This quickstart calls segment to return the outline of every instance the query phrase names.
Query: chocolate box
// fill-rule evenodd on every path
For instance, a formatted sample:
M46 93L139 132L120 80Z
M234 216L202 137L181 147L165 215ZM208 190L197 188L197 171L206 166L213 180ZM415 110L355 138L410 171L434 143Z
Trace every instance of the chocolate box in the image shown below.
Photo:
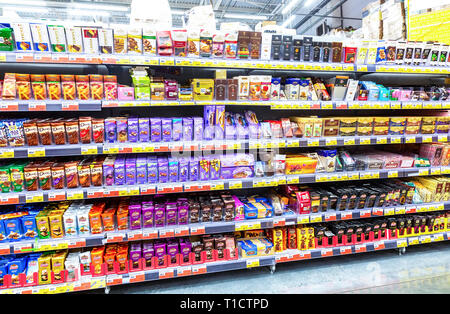
M168 172L169 176L168 178L168 182L178 182L179 176L179 163L178 159L169 157L168 162Z
M147 156L147 183L151 183L153 184L158 182L158 177L159 179L158 172L158 161L156 156Z
M185 182L189 181L189 159L185 158L180 158L179 161L179 181L181 182Z
M236 154L234 155L226 155L221 157L221 176L220 174L221 179L231 179L246 178L253 177L254 171L254 159L253 155L249 154Z
M135 185L136 183L136 157L128 157L127 159L126 157L125 168L125 184L128 185Z
M161 119L159 118L150 118L150 132L151 142L161 142L162 138L162 134Z
M138 120L139 138L139 142L149 142L150 138L150 119L148 118L139 118Z
M118 157L114 162L114 184L117 185L124 185L125 183L125 159L122 157Z
M167 183L169 178L169 168L168 159L165 157L159 157L157 158L158 170L158 179L159 183Z
M142 227L145 228L152 228L154 225L154 206L152 202L142 202L142 208L141 206L142 213L141 211L142 223Z
M134 204L130 204L129 209L128 207L129 213L129 219L130 217L129 228L132 230L141 229L142 223L142 219L141 214L142 212L141 205L138 203Z
M165 226L166 222L166 210L164 205L160 204L155 204L154 213L154 226L157 227L161 227Z
M193 129L194 127L193 118L182 118L182 141L186 142L194 140L193 139Z

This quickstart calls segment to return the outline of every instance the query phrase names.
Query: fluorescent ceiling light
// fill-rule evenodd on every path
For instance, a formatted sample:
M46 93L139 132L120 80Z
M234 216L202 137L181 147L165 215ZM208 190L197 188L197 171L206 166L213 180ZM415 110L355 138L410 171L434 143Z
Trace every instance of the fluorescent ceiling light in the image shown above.
M48 13L50 9L46 8L32 7L14 6L3 7L4 10L12 10L20 12L24 12L41 13Z
M268 18L267 16L257 15L236 14L234 14L230 13L224 15L225 18L240 19L260 20L267 20Z
M106 17L110 16L110 12L97 11L81 10L67 10L67 14L70 15L89 16L93 16L91 17L97 16L101 16Z
M176 15L184 15L185 11L186 12L188 11L180 10L173 10L172 8L171 13L171 14Z
M116 5L107 5L92 3L74 3L69 6L78 9L100 10L119 11L129 11L129 7Z
M282 27L286 27L286 26L290 25L291 22L295 19L295 15L291 15L287 20L283 22Z
M46 1L42 1L20 0L13 0L15 1L9 0L0 0L0 4L4 4L19 5L38 6L46 6L48 3Z
M315 1L313 0L307 0L304 6L307 7L308 7Z
M287 13L296 5L301 1L299 0L292 0L283 8L282 13L283 15Z

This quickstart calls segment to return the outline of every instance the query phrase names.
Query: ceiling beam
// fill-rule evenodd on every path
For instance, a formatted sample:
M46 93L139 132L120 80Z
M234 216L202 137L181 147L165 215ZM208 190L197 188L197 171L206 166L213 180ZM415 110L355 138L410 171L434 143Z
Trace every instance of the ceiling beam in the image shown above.
M324 15L328 15L332 13L346 2L348 1L346 0L341 0L340 2L331 9L327 11ZM307 27L303 30L300 32L304 33L314 26L314 25L318 23L313 23ZM340 17L336 17L334 18L338 18Z
M308 15L303 18L302 20L295 24L293 28L296 29L297 29L309 20L312 16L318 12L330 2L332 0L324 0L315 7L315 8L310 11Z

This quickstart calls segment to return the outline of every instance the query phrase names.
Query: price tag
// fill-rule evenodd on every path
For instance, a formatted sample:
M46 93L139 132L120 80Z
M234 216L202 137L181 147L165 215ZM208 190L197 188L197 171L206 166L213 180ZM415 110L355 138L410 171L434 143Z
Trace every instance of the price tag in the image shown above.
M158 231L153 229L143 229L142 235L143 239L157 239L158 237Z
M442 135L438 135L438 142L446 142L448 141L448 137L445 133L444 135L440 134Z
M278 185L285 185L287 184L287 180L285 176L280 176L274 179L277 179L278 183Z
M450 174L450 167L441 167L441 174Z
M159 230L159 238L162 238L173 237L175 233L175 230L173 229L161 229L163 230Z
M300 177L298 176L290 176L286 177L286 180L287 184L299 184L300 180ZM280 186L280 181L279 184Z
M195 227L190 227L190 235L200 235L205 234L205 226L193 226Z
M48 194L48 200L51 201L62 201L66 199L66 195L65 191L49 191Z
M333 249L331 248L324 248L326 249L321 249L321 255L322 257L326 257L333 256Z
M343 246L345 247L340 247L340 254L342 255L347 254L351 254L352 252L352 250L351 246Z
M355 139L353 138L345 138L344 141L344 145L355 145Z
M419 238L417 237L411 237L409 238L408 239L408 243L406 244L411 245L415 245L419 244ZM398 240L397 242L397 247L398 245Z
M367 218L371 217L371 210L369 209L365 210L361 210L360 213L360 218Z
M247 259L246 262L246 267L248 268L259 267L260 265L260 260L258 259Z
M406 137L405 138L405 143L416 143L416 138L415 136L409 137L410 136Z
M147 185L143 186L140 186L140 195L147 195L152 194L150 195L156 194L156 185Z
M82 199L84 198L84 194L83 190L68 190L67 193L67 200L75 200Z
M384 213L383 208L373 208L372 211L372 215L375 216L383 216Z
M320 108L323 109L333 109L333 105L332 102L323 102L320 104ZM338 104L336 104L336 108L339 109L347 109L347 105L346 103L342 103L338 108Z
M388 208L384 208L384 215L386 216L390 215L394 215L395 213L395 209L394 207L390 207Z
M397 248L404 247L406 247L408 245L407 240L408 239L398 239L397 242Z
M325 221L327 222L332 221L336 221L336 213L325 213Z
M431 135L422 135L422 143L431 143L433 140L433 136Z
M432 235L432 240L433 242L442 241L444 240L444 235L442 234L434 234L436 235ZM450 238L448 233L447 235L447 239L449 239Z
M159 269L158 275L159 273L159 279L163 279L172 278L174 277L174 269Z
M0 159L3 158L14 158L14 149L0 149Z
M355 253L360 253L365 252L367 251L366 244L358 244L356 245L355 246Z
M406 206L405 211L406 214L411 214L416 212L416 206L414 205L410 205L412 206Z
M180 228L175 228L175 230L174 234L176 237L187 236L189 235L189 227L178 227Z
M297 224L305 224L310 222L310 216L306 214L300 214L297 218Z
M404 207L396 207L395 210L395 214L398 215L405 214L406 210L407 209L403 206Z
M79 103L75 101L63 101L61 104L62 107L61 107L63 111L78 111L79 109Z
M106 239L104 239L104 241L106 240L106 243L112 243L119 242L123 242L126 237L126 234L124 233L117 233L109 232L111 233L106 233Z
M374 250L380 250L385 248L385 244L384 241L377 241L379 242L374 242Z
M340 213L341 219L342 220L348 220L353 218L353 216L352 212L344 212L346 211Z
M320 142L319 144L319 139L308 139L307 142L307 146L310 147L315 147L319 146Z
M441 169L438 167L432 167L434 168L430 168L430 174L433 175L440 175L441 173Z
M238 180L239 181L236 181L232 180L234 181L229 181L229 189L242 189L242 181Z
M30 158L35 157L45 157L45 148L39 147L35 148L29 148L27 149L28 153L28 157Z
M285 218L274 218L273 221L273 227L282 227L286 225L286 221ZM9 249L9 246L8 247Z
M26 195L26 203L30 203L43 202L44 200L43 193L39 193L39 192L37 193L31 193Z
M400 102L390 102L390 108L393 109L401 109L402 107Z
M287 142L286 143L287 147L291 147L289 148L295 147L299 147L300 145L300 143L298 139L289 139L285 141Z
M388 171L388 178L397 178L398 176L398 171L394 170L390 171Z
M46 102L44 101L36 101L32 102L29 102L28 106L28 110L31 111L46 111Z
M429 174L429 170L427 169L419 169L419 171L418 175L421 176L428 176Z
M224 190L225 188L224 182L222 181L211 181L210 187L211 185L211 190Z
M128 241L131 241L142 240L143 236L142 230L132 230L127 232L127 237Z
M326 145L329 146L336 146L337 144L337 139L335 138L326 138Z
M422 244L427 243L431 243L431 237L430 235L426 235L424 236L420 236L419 238L419 242Z
M207 273L207 269L206 265L196 265L192 266L192 274L195 275L203 274Z
M313 223L322 222L322 214L310 214L310 222Z
M393 144L400 144L402 140L402 137L396 137L392 136L391 138L390 136L390 143Z
M91 145L89 146L82 146L81 149L81 154L84 155L94 155L98 154L98 147L96 146Z
M177 267L176 269L177 277L188 276L192 275L192 267L190 266L183 266L181 267Z
M370 145L371 143L371 138L369 137L361 137L359 141L359 144L362 145Z
M378 145L379 144L387 144L387 137L377 137L376 141Z

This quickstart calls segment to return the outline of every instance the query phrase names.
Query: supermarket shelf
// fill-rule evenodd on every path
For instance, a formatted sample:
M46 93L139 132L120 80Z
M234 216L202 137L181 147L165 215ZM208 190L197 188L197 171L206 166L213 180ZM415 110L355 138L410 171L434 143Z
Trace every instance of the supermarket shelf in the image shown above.
M4 193L0 195L0 205L31 203L68 200L89 199L111 197L130 196L192 192L224 190L269 187L290 184L302 184L322 182L338 182L358 180L379 179L422 176L450 174L450 166L442 167L404 168L375 170L367 171L358 171L327 173L295 175L278 175L273 177L251 178L239 180L234 179L230 180L220 180L189 182L164 183L127 186L110 186L68 189L39 191L33 192L20 192Z
M187 151L238 150L277 148L313 147L330 146L372 145L381 144L429 143L434 142L448 142L448 134L420 134L418 135L404 135L396 136L392 135L380 136L345 136L310 138L288 138L272 139L250 140L227 140L180 142L162 142L154 143L150 142L124 143L119 143L111 144L107 143L55 145L28 147L15 147L0 148L0 159L9 158L22 158L45 157L89 155L109 154L146 153Z
M265 101L255 101L245 100L239 101L223 100L201 101L177 101L179 100L165 101L132 100L128 101L102 101L102 108L130 107L167 106L176 106L219 105L257 106L270 106L271 109L303 109L307 110L316 109L328 109L326 110L335 109L341 110L354 109L450 109L450 101L309 101L295 100L275 101L271 100Z
M202 101L182 101L176 100L158 101L142 100L114 101L100 100L96 101L92 100L84 101L78 100L72 101L56 100L34 101L12 100L0 101L0 110L14 112L69 111L100 111L104 108L154 107L169 106L192 106L217 105L258 106L269 106L273 110L280 110L284 109L293 110L329 110L333 109L337 110L360 109L450 109L450 101L308 101L296 100L274 101L273 100L261 101L242 100L240 101L222 100Z
M275 262L279 263L327 257L360 253L377 251L381 250L401 248L413 245L423 244L442 241L448 241L450 238L450 232L440 232L440 233L417 235L416 236L393 239L349 245L325 248L320 248L309 250L289 250L275 254Z
M75 282L19 288L0 289L0 294L53 294L95 289L103 288L109 286L149 281L203 274L274 265L281 263L343 255L348 255L352 254L407 247L413 245L417 245L450 240L450 231L437 233L418 235L407 237L348 245L307 250L289 250L272 255L266 256L259 256L252 258L239 258L235 260L220 261L194 265L180 266L157 269L139 271L122 274L113 274L99 277L85 276L81 276L80 280Z
M102 101L89 100L85 101L79 100L70 101L60 100L54 100L36 101L32 100L28 101L21 100L13 101L7 101L3 100L5 101L0 101L0 110L4 111L20 112L47 111L102 111Z
M191 58L163 57L139 55L88 54L47 53L27 52L2 52L0 55L0 62L13 63L39 63L74 64L104 64L127 65L168 66L193 67L220 68L232 68L272 70L312 71L327 72L367 72L396 73L419 74L450 74L450 69L448 66L412 66L408 65L370 64L325 63L290 61L260 60L244 59L246 60L203 58Z
M314 223L337 221L376 217L450 210L450 201L440 202L421 204L411 204L378 208L368 208L352 210L338 211L328 211L319 213L301 214L290 213L285 215L262 219L252 219L239 221L223 222L214 222L198 223L186 225L178 225L155 228L147 228L135 230L127 230L82 236L71 237L67 237L59 239L39 239L6 243L0 245L0 255L4 255L77 248L98 246L109 243L113 243L167 238L208 234L225 233L239 231L263 229L268 229L290 225Z
M57 294L62 293L75 292L98 289L106 287L106 280L107 276L94 277L88 276L83 276L79 281L68 282L57 284L40 285L27 287L15 288L0 289L0 294Z

